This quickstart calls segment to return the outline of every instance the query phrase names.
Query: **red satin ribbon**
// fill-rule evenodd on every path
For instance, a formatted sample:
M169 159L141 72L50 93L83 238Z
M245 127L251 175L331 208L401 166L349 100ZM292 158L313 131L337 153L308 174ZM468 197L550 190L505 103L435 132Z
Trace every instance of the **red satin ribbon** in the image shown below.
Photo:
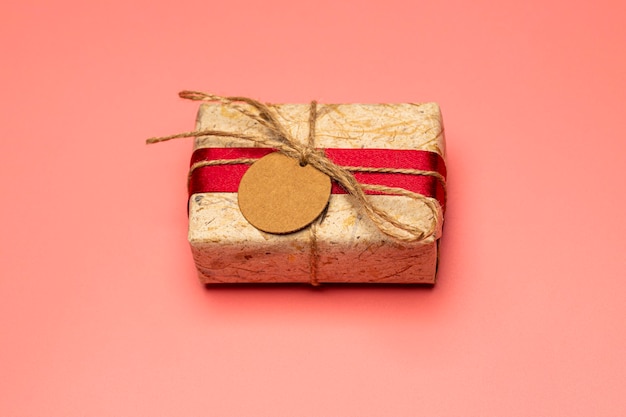
M327 148L323 150L327 157L336 164L342 166L381 168L398 168L413 169L439 172L445 179L446 175L445 162L441 156L435 152L416 150L368 149L339 149ZM200 167L194 170L189 182L189 196L195 193L218 192L237 192L241 178L249 167L246 163L235 165L221 165ZM443 186L435 177L428 176L393 173L381 173L355 172L354 176L359 183L401 188L430 197L436 198L443 207L445 206L445 194ZM276 150L267 148L199 148L192 154L191 165L201 161L224 159L253 158L258 159ZM338 184L333 181L332 194L344 194L347 192ZM368 194L385 194L379 192L371 191L364 191Z

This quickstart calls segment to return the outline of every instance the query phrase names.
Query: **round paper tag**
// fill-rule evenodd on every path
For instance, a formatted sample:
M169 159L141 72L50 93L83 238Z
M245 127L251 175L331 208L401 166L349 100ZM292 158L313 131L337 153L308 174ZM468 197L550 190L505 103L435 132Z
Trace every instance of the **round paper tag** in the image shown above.
M302 229L311 223L322 213L328 202L331 191L331 181L329 177L310 165L300 166L299 161L276 152L265 156L251 165L242 178L238 190L238 202L241 212L248 222L261 231L278 234L286 234Z

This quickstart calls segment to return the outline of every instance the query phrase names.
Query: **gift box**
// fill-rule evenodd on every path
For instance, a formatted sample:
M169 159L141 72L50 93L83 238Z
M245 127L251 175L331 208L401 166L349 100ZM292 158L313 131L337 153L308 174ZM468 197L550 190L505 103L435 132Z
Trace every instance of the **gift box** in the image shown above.
M440 108L436 103L375 104L263 104L248 99L219 97L189 92L184 97L203 101L197 116L196 131L185 135L196 136L189 178L189 240L200 279L204 284L225 283L415 283L431 284L435 283L438 260L438 244L441 237L445 204L445 142ZM330 195L320 202L309 201L307 190L292 215L273 215L275 197L265 195L287 180L273 180L267 176L251 183L244 192L269 201L261 204L252 197L251 208L243 209L244 178L251 176L255 165L277 151L294 165L294 179L307 166L307 152L316 170L329 177ZM270 226L258 226L245 211L258 211L280 225L310 208L315 205L310 223L272 231ZM280 198L291 201L293 193L313 188L306 175Z

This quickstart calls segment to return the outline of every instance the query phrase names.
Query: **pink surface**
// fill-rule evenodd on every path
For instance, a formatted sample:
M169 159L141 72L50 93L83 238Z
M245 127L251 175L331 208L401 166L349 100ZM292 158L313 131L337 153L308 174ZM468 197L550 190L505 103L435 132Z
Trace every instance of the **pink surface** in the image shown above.
M458 1L422 2L389 0L382 2L126 2L4 2L0 7L1 158L0 277L0 416L621 416L626 414L626 262L625 179L626 5L623 1ZM279 287L206 289L198 283L186 239L185 180L192 145L187 141L145 147L144 138L192 129L197 105L176 98L179 89L207 90L220 94L247 95L274 102L369 102L438 101L443 107L448 143L449 199L439 283L434 289L352 287Z

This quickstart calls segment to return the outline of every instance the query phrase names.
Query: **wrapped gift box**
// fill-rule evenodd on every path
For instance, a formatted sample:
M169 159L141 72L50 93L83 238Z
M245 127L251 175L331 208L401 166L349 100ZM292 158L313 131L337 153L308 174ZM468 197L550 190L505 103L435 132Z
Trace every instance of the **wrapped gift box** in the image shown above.
M351 195L343 193L335 184L326 210L314 224L296 232L281 235L263 232L251 225L240 211L236 189L229 192L198 192L192 178L189 205L189 241L202 283L348 283L435 283L438 260L438 242L441 235L445 194L441 182L432 177L412 175L409 181L421 181L421 187L426 187L430 204L400 195L367 195L372 204L405 223L427 230L434 228L434 233L425 239L411 242L396 239L385 234L367 217ZM440 109L436 103L364 104L317 105L317 118L315 124L315 147L327 149L332 160L332 149L339 149L336 163L341 165L342 149L350 153L349 159L363 158L361 165L377 164L378 152L384 154L386 150L404 151L402 160L411 159L413 150L434 155L439 162L437 170L445 176L445 143ZM197 129L234 132L255 136L266 134L264 127L227 103L202 103L197 116ZM305 143L309 135L310 106L306 104L269 105L276 117L294 139ZM193 163L203 158L224 158L225 148L259 148L258 143L235 137L209 135L195 138ZM393 180L406 177L402 174L354 174L359 181L377 183L381 175ZM200 167L193 173L206 176L214 167Z

